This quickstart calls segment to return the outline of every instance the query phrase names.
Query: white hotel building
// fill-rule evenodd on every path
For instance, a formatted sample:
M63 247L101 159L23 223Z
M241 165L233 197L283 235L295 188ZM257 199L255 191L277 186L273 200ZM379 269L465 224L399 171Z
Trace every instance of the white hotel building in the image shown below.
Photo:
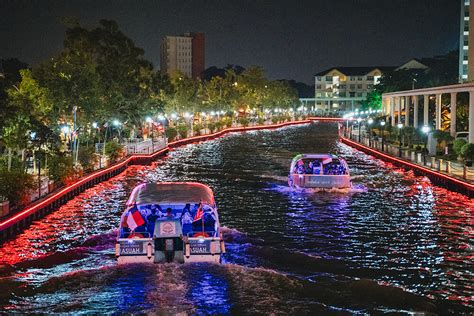
M359 105L361 101L366 99L367 95L374 87L378 82L384 71L394 70L396 67L334 67L321 72L315 75L315 103L316 109L328 111L339 110L352 110Z
M474 17L474 7L470 5L470 0L461 0L460 32L459 60L459 81L460 83L473 81L474 77L474 45L469 44L474 42L474 21L470 19L470 15Z

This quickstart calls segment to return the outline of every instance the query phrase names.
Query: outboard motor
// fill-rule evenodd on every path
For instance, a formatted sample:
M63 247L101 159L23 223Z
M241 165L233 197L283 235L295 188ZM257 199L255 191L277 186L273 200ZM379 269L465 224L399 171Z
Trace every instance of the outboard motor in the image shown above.
M156 222L154 231L155 253L154 263L169 262L178 262L183 263L184 259L182 233L182 228L180 220L176 219L157 219Z

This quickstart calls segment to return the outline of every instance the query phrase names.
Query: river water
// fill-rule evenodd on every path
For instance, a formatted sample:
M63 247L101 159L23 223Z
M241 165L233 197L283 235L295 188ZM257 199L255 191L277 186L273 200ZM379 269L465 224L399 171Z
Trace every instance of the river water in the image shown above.
M134 166L109 181L88 190L40 221L34 222L25 232L0 245L0 312L91 313L110 313L257 314L376 313L421 311L442 314L472 313L474 309L473 200L430 184L428 179L416 176L341 144L337 138L337 126L329 123L314 123L276 130L232 134L215 140L179 148L151 166ZM114 241L119 218L131 189L141 181L199 181L211 186L215 194L227 248L222 265L209 264L117 265L114 256ZM334 153L346 159L351 169L353 189L339 192L295 192L288 189L286 179L291 157L304 152Z

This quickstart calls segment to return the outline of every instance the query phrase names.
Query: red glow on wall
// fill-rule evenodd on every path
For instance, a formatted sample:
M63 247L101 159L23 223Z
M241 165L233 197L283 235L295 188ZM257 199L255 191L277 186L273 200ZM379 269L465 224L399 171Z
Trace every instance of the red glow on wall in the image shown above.
M168 146L152 154L133 154L126 159L107 168L93 173L79 180L75 183L61 189L57 192L30 206L0 223L0 232L12 226L31 215L42 208L57 200L91 180L111 172L123 167L128 167L128 164L136 160L143 159L147 159L152 160L167 152L171 149L194 142L204 141L217 138L232 132L240 132L267 129L273 129L287 126L304 124L312 122L309 120L302 120L300 121L288 122L284 123L265 125L260 125L249 127L241 127L227 128L215 133L206 135L192 137L172 142L168 144Z

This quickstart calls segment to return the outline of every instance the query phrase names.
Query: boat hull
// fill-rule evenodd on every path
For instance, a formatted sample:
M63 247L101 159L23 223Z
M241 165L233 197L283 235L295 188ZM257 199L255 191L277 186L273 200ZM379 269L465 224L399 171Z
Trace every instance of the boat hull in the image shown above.
M350 175L318 175L296 174L291 174L288 181L290 187L299 188L318 188L325 189L338 188L336 189L350 188L351 184Z
M202 262L213 263L220 263L221 259L221 254L225 252L225 247L222 239L210 238L189 238L174 240L175 249L171 250L162 247L160 239L141 238L137 239L118 239L116 246L116 253L118 264L141 263L167 263L171 262L182 263Z

